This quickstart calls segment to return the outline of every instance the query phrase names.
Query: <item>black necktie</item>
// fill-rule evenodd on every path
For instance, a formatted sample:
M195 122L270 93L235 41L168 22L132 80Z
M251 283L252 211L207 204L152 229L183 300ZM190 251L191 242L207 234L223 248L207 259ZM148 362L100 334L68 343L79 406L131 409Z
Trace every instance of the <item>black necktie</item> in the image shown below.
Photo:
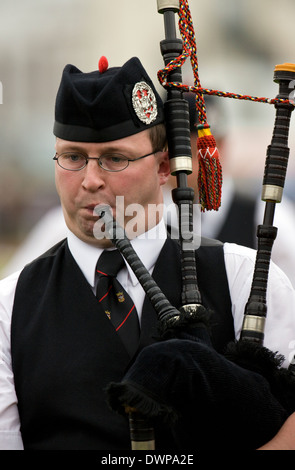
M118 272L125 264L119 250L105 251L101 254L97 264L97 271L99 278L96 293L98 300L105 313L110 319L131 357L132 357L138 348L139 336L139 323L137 311L133 301L116 278Z

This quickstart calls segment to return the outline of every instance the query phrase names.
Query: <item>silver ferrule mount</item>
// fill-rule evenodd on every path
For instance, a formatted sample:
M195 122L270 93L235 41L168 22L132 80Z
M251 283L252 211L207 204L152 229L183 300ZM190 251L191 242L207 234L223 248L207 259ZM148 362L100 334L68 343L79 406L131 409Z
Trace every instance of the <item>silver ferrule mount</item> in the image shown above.
M188 173L186 174L191 174L192 172L192 158L188 156L178 156L170 159L169 164L170 162L170 170L172 175L176 175L178 171L184 171Z
M267 184L262 186L262 195L261 199L266 202L269 201L279 203L281 202L283 193L283 188L280 186Z
M252 315L245 315L244 318L243 323L242 330L250 331L260 333L264 333L265 323L266 319L264 316Z
M158 12L160 13L164 13L165 10L174 10L175 12L179 11L180 7L179 4L179 0L157 0L157 4Z

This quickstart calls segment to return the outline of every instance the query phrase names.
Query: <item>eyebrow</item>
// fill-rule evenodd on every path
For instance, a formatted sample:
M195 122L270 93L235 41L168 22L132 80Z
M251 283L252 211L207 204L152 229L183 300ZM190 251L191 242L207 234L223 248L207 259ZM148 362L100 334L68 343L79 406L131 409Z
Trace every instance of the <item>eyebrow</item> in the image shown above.
M66 144L66 145L61 144L61 149L60 147L59 152L57 149L60 146L56 146L56 151L58 151L58 153L62 153L75 151L87 156L88 153L84 147L79 145L80 144L71 143L70 145ZM137 155L138 154L134 152L134 149L127 149L123 150L119 148L113 147L115 146L109 146L111 147L106 147L106 149L99 153L101 155L109 153L115 153L123 155L128 154L128 155L136 157Z
M83 147L73 144L75 145L63 145L59 146L58 144L56 147L56 151L59 147L59 151L62 153L66 152L77 151L81 153L87 153L85 149Z

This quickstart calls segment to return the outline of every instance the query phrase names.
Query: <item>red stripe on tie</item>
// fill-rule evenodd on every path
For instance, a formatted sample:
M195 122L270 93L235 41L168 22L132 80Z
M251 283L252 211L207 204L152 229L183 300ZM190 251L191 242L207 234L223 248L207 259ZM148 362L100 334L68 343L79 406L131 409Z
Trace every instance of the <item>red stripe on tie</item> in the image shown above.
M97 268L97 271L96 269L97 273L99 273L103 275L108 276L108 274L98 270Z
M110 291L113 286L111 285L105 295L104 295L99 299L99 303L100 302L108 295Z
M120 328L121 328L128 318L132 311L135 307L135 306L134 304L128 313L125 318L121 323L116 329L117 332Z

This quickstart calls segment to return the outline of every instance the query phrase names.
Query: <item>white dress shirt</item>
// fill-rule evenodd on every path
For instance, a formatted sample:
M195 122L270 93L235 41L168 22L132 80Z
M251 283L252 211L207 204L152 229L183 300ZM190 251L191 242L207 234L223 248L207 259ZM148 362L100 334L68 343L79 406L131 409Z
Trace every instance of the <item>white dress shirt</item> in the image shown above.
M23 446L20 431L20 427L11 361L10 344L10 326L15 290L19 274L18 272L0 281L0 450L21 450ZM278 351L286 357L285 366L292 359L295 348L295 292L288 279L277 266L271 263L267 298L268 314L266 324L264 345L274 351ZM233 244L224 243L225 263L231 299L236 338L239 338L243 319L244 308L249 296L255 261L255 251L250 249ZM166 230L162 221L158 226L147 233L131 242L135 250L148 270L152 272L156 260L166 239ZM88 245L69 233L68 240L70 251L93 290L95 290L95 267L102 250L98 248ZM128 264L119 274L119 280L130 295L132 288L132 296L140 317L145 293Z

